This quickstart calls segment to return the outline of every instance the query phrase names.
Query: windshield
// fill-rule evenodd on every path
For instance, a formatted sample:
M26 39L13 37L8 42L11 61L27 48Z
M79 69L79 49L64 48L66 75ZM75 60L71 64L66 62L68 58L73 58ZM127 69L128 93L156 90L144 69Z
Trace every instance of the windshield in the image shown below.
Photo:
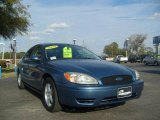
M66 59L100 59L99 57L90 51L85 48L79 46L73 45L69 45L62 44L58 45L50 45L45 47L45 51L46 57L48 60Z

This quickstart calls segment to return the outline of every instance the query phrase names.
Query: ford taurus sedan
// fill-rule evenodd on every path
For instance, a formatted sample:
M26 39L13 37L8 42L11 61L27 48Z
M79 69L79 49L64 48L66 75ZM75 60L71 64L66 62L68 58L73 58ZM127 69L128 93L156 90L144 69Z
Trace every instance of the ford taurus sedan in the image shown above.
M45 107L48 111L53 112L61 110L61 106L68 105L66 106L81 107L94 107L124 102L133 99L140 97L141 93L143 89L143 80L140 80L139 73L135 70L129 68L118 64L109 62L102 60L96 55L90 51L85 48L76 45L64 44L39 44L29 49L21 60L18 65L17 78L18 88L22 89L26 86L30 87L36 91L42 94L43 98L43 103Z

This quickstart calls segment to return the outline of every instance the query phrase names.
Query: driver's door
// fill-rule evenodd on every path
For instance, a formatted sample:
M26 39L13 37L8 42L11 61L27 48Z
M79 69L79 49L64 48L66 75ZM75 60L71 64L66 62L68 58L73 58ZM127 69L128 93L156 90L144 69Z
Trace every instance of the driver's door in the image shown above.
M30 56L29 67L29 82L31 86L39 90L40 90L41 86L41 80L43 73L42 71L43 67L42 60L42 51L40 46L36 46L33 50Z

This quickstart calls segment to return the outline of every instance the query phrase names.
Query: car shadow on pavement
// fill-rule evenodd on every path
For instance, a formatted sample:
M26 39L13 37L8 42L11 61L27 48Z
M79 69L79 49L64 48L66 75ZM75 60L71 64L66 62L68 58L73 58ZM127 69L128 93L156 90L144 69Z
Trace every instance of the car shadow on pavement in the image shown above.
M42 101L42 95L39 93L33 90L27 86L25 86L25 89L33 95L38 98Z
M114 105L108 105L97 107L92 107L88 108L90 107L84 108L80 108L68 106L64 106L63 104L62 109L63 112L72 113L83 113L97 111L108 109L120 106L125 104L125 102L121 102L123 103L112 104ZM25 85L25 89L34 96L38 98L40 100L41 100L42 105L43 105L42 96L41 94L37 92L26 86Z
M82 108L73 107L67 106L63 107L63 111L62 109L63 112L72 113L83 113L97 111L104 110L116 107L120 106L125 104L125 102L121 103L119 103L111 105L107 105L98 107Z

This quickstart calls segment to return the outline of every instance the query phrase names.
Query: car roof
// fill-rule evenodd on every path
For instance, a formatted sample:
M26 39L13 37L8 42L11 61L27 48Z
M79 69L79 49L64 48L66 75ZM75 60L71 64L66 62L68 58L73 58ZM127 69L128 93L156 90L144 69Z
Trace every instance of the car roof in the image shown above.
M31 47L27 52L31 50L37 46L43 47L43 48L47 46L54 45L66 45L75 46L84 47L82 46L72 44L64 43L39 43L41 44L37 44Z
M42 46L43 47L51 45L73 45L75 44L62 43L41 43L34 46ZM78 46L80 45L75 45Z
M62 43L39 43L41 44L36 44L42 46L57 44L58 45L72 45L74 44Z

